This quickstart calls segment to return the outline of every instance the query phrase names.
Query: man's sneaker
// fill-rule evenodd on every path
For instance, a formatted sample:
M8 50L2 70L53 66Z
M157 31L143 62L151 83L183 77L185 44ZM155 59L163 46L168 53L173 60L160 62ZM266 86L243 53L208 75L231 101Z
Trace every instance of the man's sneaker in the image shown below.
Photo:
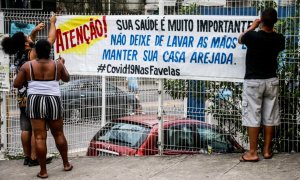
M52 161L53 157L50 157L46 158L46 164L50 164Z
M30 159L28 165L30 167L39 165L39 163L37 159L34 160ZM48 157L47 159L46 157L46 164L47 164L51 163L53 158L52 157Z
M30 167L39 165L39 163L37 159L34 160L30 159L28 165Z
M23 165L28 165L30 160L31 160L31 158L26 156L24 159L24 161Z

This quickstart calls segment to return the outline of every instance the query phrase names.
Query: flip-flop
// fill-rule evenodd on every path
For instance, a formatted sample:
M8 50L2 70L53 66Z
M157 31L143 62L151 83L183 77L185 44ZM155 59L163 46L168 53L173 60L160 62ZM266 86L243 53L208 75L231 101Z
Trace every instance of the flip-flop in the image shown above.
M270 156L263 156L265 160L266 159L272 159L273 155L273 153L270 153Z
M73 168L73 166L71 165L67 168L64 167L64 171L71 171Z
M38 178L44 179L48 178L48 175L46 176L39 175L41 174L39 172L37 175Z
M258 162L260 160L258 159L248 160L244 158L244 155L241 156L242 159L240 159L240 162Z

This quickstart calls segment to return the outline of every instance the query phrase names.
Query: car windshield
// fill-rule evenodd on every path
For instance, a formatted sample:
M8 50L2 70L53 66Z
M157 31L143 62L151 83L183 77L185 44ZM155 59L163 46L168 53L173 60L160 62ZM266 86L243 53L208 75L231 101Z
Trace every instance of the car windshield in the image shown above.
M114 144L125 146L132 148L139 148L145 140L150 132L150 128L142 125L117 122L115 123L108 123L104 128L99 131L94 139L97 141L101 141L108 142Z

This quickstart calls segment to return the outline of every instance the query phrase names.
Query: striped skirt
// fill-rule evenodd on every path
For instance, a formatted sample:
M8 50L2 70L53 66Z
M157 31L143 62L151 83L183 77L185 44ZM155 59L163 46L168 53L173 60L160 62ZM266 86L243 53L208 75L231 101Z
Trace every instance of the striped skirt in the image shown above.
M30 119L39 119L56 120L62 118L62 112L63 108L62 107L61 98L58 96L43 95L39 95L31 94L33 95L29 95L27 101L27 114Z

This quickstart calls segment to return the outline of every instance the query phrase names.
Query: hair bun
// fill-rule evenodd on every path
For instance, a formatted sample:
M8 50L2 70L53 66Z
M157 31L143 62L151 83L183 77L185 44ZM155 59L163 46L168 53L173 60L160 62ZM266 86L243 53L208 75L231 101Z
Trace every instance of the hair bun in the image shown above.
M3 49L3 51L7 54L11 55L17 53L17 50L13 42L13 39L10 37L5 37L2 41L1 45Z

